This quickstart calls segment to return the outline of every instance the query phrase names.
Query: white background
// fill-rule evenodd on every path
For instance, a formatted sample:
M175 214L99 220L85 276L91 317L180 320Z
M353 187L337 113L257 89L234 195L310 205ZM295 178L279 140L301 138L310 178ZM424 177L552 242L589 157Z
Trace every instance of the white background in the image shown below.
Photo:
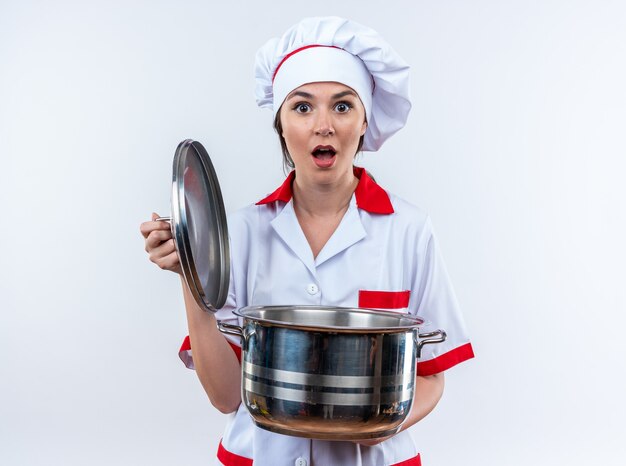
M626 5L621 1L321 1L224 2L194 1L0 1L0 198L2 203L0 273L0 465L212 465L225 420L207 400L193 373L183 368L176 353L186 329L178 279L148 263L138 225L154 211L169 214L171 162L177 143L188 137L203 142L218 171L228 212L252 202L274 189L283 179L277 139L271 128L271 112L256 108L253 95L253 56L259 46L305 16L333 14L349 17L379 31L413 67L411 80L414 108L406 127L377 152L360 158L383 186L431 212L478 357L449 371L445 396L435 412L412 430L428 466L622 465L624 454L626 323L624 170L626 114Z

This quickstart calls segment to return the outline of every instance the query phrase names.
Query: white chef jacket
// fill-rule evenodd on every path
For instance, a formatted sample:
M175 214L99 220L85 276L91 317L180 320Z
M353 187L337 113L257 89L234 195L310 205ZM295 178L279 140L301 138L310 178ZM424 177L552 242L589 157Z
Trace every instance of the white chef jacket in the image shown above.
M227 303L216 314L217 319L239 325L243 324L231 311L250 305L317 305L376 308L410 313L422 317L430 326L421 326L420 331L446 330L447 340L443 343L424 346L417 364L417 375L433 375L473 357L473 352L446 269L438 249L429 217L425 212L384 190L369 177L364 169L356 166L354 170L359 182L346 213L337 229L315 258L298 222L293 207L291 187L295 172L273 193L264 199L229 216L228 225L230 237L231 277ZM218 453L218 459L227 466L301 466L421 466L420 457L409 433L404 431L376 446L368 447L349 442L314 440L273 433L255 426L243 403L230 417ZM179 355L188 368L194 368L188 337L181 348ZM240 341L235 337L226 336L237 355L241 358Z

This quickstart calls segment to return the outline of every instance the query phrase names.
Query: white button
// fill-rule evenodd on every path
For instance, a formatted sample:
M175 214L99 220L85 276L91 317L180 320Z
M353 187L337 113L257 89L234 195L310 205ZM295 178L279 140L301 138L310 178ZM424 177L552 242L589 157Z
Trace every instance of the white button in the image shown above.
M295 462L295 466L307 466L307 462L305 458L300 457L298 458L297 458Z
M307 291L310 295L314 295L318 293L319 289L317 285L315 284L310 284L308 285L307 286ZM305 462L304 465L306 464Z

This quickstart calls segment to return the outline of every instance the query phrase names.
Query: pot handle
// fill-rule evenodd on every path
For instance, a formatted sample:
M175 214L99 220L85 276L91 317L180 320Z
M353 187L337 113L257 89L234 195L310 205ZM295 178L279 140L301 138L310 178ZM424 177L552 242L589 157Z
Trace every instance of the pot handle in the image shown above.
M229 324L222 322L218 321L218 327L219 331L225 334L237 336L241 337L242 346L242 350L247 351L248 349L248 344L250 337L257 333L254 329L245 335L243 328L236 325Z
M219 331L225 334L237 336L241 337L243 340L243 331L242 327L218 321L218 327Z
M443 330L439 329L433 332L417 334L417 357L420 357L421 353L421 350L424 345L440 343L445 341L447 337L447 333Z

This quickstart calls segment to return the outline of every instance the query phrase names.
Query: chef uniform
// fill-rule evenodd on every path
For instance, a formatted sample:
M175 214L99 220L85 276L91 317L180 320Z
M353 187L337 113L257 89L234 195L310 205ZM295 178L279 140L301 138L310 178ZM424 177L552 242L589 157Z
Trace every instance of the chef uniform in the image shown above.
M231 275L227 302L216 314L217 320L242 325L232 310L252 305L317 305L374 308L417 315L429 323L420 331L446 330L448 337L444 343L424 346L417 364L417 375L426 376L442 372L474 356L429 217L425 212L383 189L361 167L354 167L354 174L359 180L348 209L338 227L315 258L295 215L291 185L297 173L293 170L281 186L264 199L229 216ZM331 81L343 83L356 91L364 105L368 124L362 150L377 150L384 141L404 125L410 106L408 98L408 65L373 31L348 20L332 17L305 19L287 31L283 37L269 41L257 54L257 100L260 106L271 106L276 114L288 92L308 82ZM420 456L409 433L405 430L377 445L369 447L352 442L309 439L273 433L255 426L243 403L230 418L218 451L218 460L228 466L351 466L420 466ZM187 337L180 351L180 357L187 366L193 368L192 352ZM240 359L240 341L234 337L226 337Z

